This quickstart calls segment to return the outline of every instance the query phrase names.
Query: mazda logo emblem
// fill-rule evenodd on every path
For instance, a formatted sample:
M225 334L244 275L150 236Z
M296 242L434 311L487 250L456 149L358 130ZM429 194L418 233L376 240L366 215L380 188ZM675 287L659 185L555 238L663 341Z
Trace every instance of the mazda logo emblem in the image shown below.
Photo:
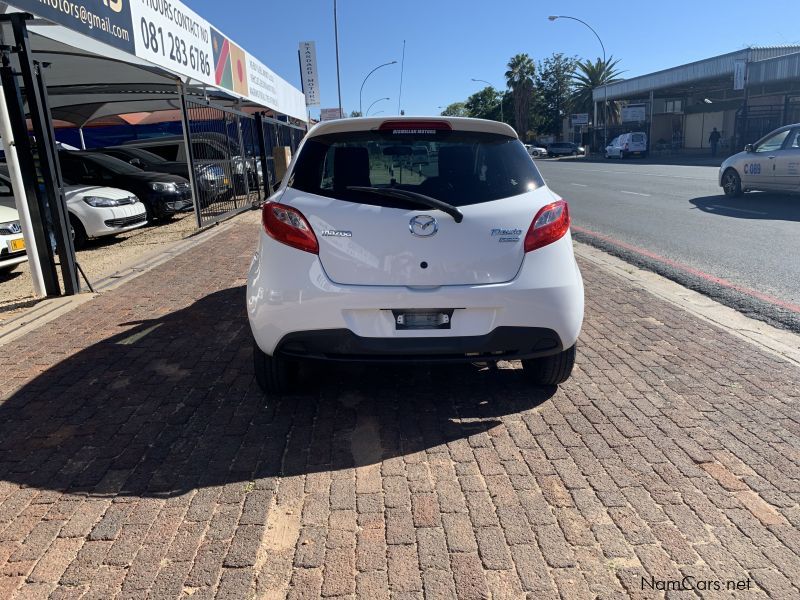
M429 215L417 215L410 220L409 224L409 228L412 234L421 237L428 237L437 233L438 229L438 223L436 219Z

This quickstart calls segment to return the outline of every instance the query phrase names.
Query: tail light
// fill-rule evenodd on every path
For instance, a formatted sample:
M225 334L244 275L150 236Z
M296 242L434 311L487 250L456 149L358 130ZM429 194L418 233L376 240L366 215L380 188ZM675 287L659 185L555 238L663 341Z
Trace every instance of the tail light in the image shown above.
M545 206L538 211L525 237L524 247L526 253L550 244L562 238L568 231L570 224L568 205L563 199Z
M262 209L262 221L265 232L277 241L298 249L315 254L319 253L318 241L308 222L301 212L289 206L273 202L267 202Z
M630 149L629 148L629 144L627 143L625 143L624 148L626 150Z

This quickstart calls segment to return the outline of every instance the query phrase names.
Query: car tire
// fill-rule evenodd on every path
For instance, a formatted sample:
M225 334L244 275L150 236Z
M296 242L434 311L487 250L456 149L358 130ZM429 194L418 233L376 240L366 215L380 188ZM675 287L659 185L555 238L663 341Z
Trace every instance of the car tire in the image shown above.
M296 363L281 357L267 356L254 341L253 346L253 356L255 376L260 389L267 395L280 395L290 393L295 386L297 369Z
M732 168L728 168L723 174L722 179L722 187L726 196L731 197L738 197L742 195L743 191L740 177L736 170Z
M568 349L556 354L539 358L522 360L523 370L526 377L530 381L538 385L557 385L566 381L570 376L574 366L576 355L576 344Z
M84 248L86 245L88 237L84 227L78 217L70 213L69 218L74 249L77 250Z

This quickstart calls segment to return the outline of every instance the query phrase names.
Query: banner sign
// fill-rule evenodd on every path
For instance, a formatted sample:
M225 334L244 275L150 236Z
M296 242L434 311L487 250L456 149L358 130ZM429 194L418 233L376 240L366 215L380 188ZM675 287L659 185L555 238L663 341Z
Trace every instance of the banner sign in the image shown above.
M134 35L129 0L11 0L10 4L23 11L35 14L134 55Z
M339 108L322 108L320 115L320 121L326 121L333 120L343 118L341 112Z
M734 81L733 90L742 90L745 88L746 76L746 60L742 59L735 59L734 62Z
M195 12L178 0L11 0L10 4L19 9L33 13L102 42L106 43L180 75L226 90L234 94L280 112L305 121L307 117L303 94L221 33Z
M300 42L299 52L302 84L302 88L305 95L306 106L319 106L320 104L315 42Z
M645 105L630 105L621 109L621 118L622 122L642 122L646 121L646 109Z
M578 114L572 114L571 117L573 126L584 125L588 125L589 121L589 117L588 113L580 113Z

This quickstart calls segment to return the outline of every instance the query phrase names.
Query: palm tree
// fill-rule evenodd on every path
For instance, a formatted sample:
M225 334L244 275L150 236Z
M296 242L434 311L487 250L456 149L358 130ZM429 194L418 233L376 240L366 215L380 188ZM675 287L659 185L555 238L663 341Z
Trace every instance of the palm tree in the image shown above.
M531 97L534 89L535 62L528 54L518 54L511 58L507 65L508 70L504 73L508 86L512 91L512 95L514 106L514 120L518 135L522 138L526 138L528 127Z
M621 72L616 67L620 60L610 57L605 61L599 57L596 61L585 60L578 62L573 78L575 89L571 97L571 111L577 113L591 113L593 106L593 91L601 86L619 81ZM610 123L618 123L620 110L618 102L610 101L606 110Z

